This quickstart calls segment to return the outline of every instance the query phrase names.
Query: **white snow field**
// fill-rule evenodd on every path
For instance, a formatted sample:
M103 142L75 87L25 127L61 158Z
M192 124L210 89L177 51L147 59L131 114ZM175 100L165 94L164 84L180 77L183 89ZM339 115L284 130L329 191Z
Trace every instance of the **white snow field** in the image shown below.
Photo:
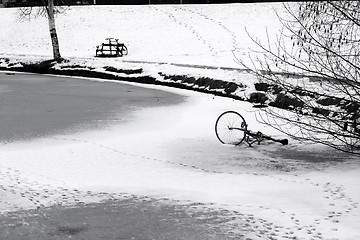
M285 137L273 129L256 122L255 110L249 103L193 92L162 87L156 87L166 91L172 91L188 96L188 101L179 105L157 108L148 108L134 112L133 121L112 126L105 130L55 136L26 142L18 142L0 145L0 212L59 204L70 205L79 202L92 202L128 194L153 197L181 203L188 202L198 202L207 207L225 209L234 212L234 219L227 227L234 233L248 228L247 239L332 239L351 240L360 239L358 224L360 220L360 176L359 159L348 156L341 162L321 161L316 158L331 159L334 152L322 146L303 144L290 139L290 146L266 144L249 148L244 145L237 147L221 145L216 138L214 132L215 119L224 111L233 110L241 112L249 123L249 128L279 137ZM90 62L101 65L150 64L149 69L181 73L187 70L206 75L222 74L230 80L243 81L255 81L250 75L243 75L243 79L238 79L239 73L231 69L227 72L203 68L191 69L191 65L240 68L233 56L245 56L253 46L245 31L245 27L261 39L265 39L265 30L274 34L280 27L273 9L281 9L281 4L228 4L224 5L101 6L72 7L56 19L63 57L86 63ZM0 13L0 57L30 60L52 58L47 22L44 18L22 21L17 20L17 10L1 8ZM107 37L117 37L129 47L129 55L123 58L111 59L94 59L95 47ZM176 67L158 63L186 64L186 68ZM295 159L283 153L293 151ZM316 151L317 155L305 154Z
M235 50L237 55L248 54L248 48L254 46L248 37L245 28L252 34L256 33L256 38L265 39L266 35L265 30L272 32L280 28L275 13L275 9L281 8L281 4L234 4L232 5L175 5L127 6L93 6L71 7L63 15L59 15L56 20L58 36L62 55L67 58L92 58L95 54L95 48L108 37L118 38L128 46L129 54L126 58L118 61L141 61L234 67L239 68L238 64L234 62L232 50ZM19 21L18 9L2 9L0 26L2 30L0 41L2 47L0 51L1 55L18 55L50 57L52 53L47 21L42 17L29 21L25 19Z

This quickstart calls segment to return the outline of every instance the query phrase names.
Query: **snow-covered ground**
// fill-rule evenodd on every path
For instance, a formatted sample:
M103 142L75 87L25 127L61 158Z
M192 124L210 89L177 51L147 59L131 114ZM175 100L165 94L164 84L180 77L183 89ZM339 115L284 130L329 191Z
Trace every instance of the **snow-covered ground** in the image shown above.
M56 21L62 56L68 58L92 58L95 54L95 48L108 37L118 38L128 46L129 54L126 58L117 61L141 61L188 64L230 67L240 67L234 61L232 51L236 51L236 55L240 56L247 53L253 45L244 28L257 37L264 40L266 28L270 33L279 29L279 24L276 19L275 10L281 8L281 4L233 4L231 5L175 5L127 6L101 6L71 7L64 15L59 15ZM2 31L0 40L1 48L0 52L2 56L6 54L13 55L42 56L51 57L51 44L49 37L48 25L46 19L41 17L36 19L19 21L17 9L2 9L0 27Z
M227 109L241 112L250 124L250 128L281 137L280 133L256 122L254 110L250 104L220 97L161 87L164 91L172 91L189 96L188 101L180 105L147 109L135 113L134 121L102 131L95 131L2 145L0 149L1 211L55 204L72 204L77 202L95 201L110 197L122 197L124 193L181 201L201 202L207 207L217 207L231 211L234 215L234 220L229 226L232 232L248 230L248 239L360 239L360 232L357 225L360 219L359 204L360 200L358 159L350 159L340 164L328 162L324 164L317 163L317 159L302 159L304 152L316 152L325 155L329 150L319 146L308 146L292 141L290 146L285 147L274 144L264 145L254 148L226 146L219 144L214 134L214 123L218 115ZM147 66L148 71L166 71L176 74L191 70L191 74L212 75L243 82L255 80L249 75L242 75L237 71L200 68L191 68L191 65L241 68L234 60L234 54L239 57L246 55L253 46L245 31L245 27L259 38L264 40L266 27L269 33L278 31L279 27L273 8L280 9L281 4L231 4L227 5L102 6L72 7L65 14L56 18L63 57L86 64ZM51 50L47 22L42 18L29 21L17 21L16 9L2 9L0 25L0 57L4 57L33 60L51 58ZM129 47L129 56L117 59L94 59L95 47L107 37L117 37ZM289 157L277 157L290 150L305 150L295 154L295 160ZM15 186L26 198L20 196L10 189ZM176 63L176 66L158 63ZM288 166L294 167L285 171ZM185 64L186 68L178 65Z
M255 45L249 37L247 31L255 38L266 40L266 32L276 32L281 28L274 11L283 11L281 3L273 4L257 4L199 5L162 5L140 6L99 6L71 7L65 13L57 17L56 21L61 53L63 57L70 59L73 65L84 65L97 68L111 66L122 69L141 67L146 75L157 77L159 72L166 74L184 74L196 77L200 76L246 84L252 91L255 77L245 72L235 71L244 68L235 60L238 58L248 63L248 54L251 49L256 49ZM0 55L14 60L33 61L48 59L52 57L52 53L47 20L42 17L29 21L25 19L19 20L19 12L15 9L5 9L1 11L2 20L0 26L2 30L0 37ZM94 59L96 46L101 44L108 37L118 38L120 42L124 42L128 48L129 53L126 57L114 59ZM231 68L227 71L220 71L217 67Z

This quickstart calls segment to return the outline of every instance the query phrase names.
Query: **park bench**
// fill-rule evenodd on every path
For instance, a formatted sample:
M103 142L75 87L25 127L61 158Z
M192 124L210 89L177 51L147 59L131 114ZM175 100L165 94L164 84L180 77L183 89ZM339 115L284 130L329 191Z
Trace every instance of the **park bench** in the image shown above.
M127 48L124 43L119 43L119 39L111 38L105 38L106 42L105 42L100 45L96 46L96 56L99 57L121 57L128 54L128 52Z

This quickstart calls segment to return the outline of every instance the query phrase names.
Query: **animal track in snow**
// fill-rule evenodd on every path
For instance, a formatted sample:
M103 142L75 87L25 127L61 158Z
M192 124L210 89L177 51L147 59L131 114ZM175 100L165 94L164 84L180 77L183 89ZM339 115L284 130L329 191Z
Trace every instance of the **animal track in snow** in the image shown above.
M322 182L314 178L306 178L294 175L290 177L257 173L244 173L246 174L261 175L281 181L299 184L311 185L316 190L322 193L324 199L328 206L325 210L325 217L314 219L312 223L304 223L301 217L284 209L277 209L270 206L243 206L239 205L239 209L246 208L252 208L261 209L265 211L278 211L278 216L287 217L291 225L290 227L278 226L263 218L249 214L230 211L226 225L230 234L251 239L295 239L299 235L305 235L312 239L325 239L319 230L321 224L326 221L331 223L330 231L339 232L338 224L341 223L341 216L351 213L352 210L358 206L358 203L346 195L345 187L331 182ZM97 201L111 199L137 199L136 196L128 195L121 193L112 193L85 191L69 188L65 184L59 183L55 186L47 185L27 179L20 171L3 166L0 166L0 191L15 195L31 204L35 208L40 208L44 206L57 205L78 205L97 200ZM225 172L209 170L192 164L186 164L127 152L117 147L115 148L91 141L65 137L63 138L52 138L55 140L80 142L108 150L126 156L130 156L142 160L158 162L176 165L180 167L210 173L226 173L231 174L231 172ZM12 203L4 201L4 208L18 209L22 204L15 202ZM202 208L194 205L191 207L196 210ZM236 229L242 229L240 232Z
M210 17L209 16L189 8L176 6L177 9L190 13L194 16L197 16L199 20L203 23L207 22L207 24L212 26L213 29L215 25L219 29L214 29L214 31L212 31L216 34L214 35L221 36L221 40L223 44L223 45L227 45L227 43L226 39L229 38L230 40L231 50L233 51L237 48L238 44L237 42L237 38L234 32L233 32L221 22L214 19ZM218 48L219 48L223 47L218 45L217 43ZM225 33L226 34L221 34L221 33Z
M347 215L351 214L352 211L357 207L359 203L354 201L352 198L346 195L344 186L340 185L330 182L318 182L313 179L309 178L302 178L298 175L295 181L294 177L290 180L283 177L269 176L270 177L275 178L281 181L291 182L301 184L310 184L316 189L322 192L324 200L327 201L328 206L327 211L322 219L315 219L313 224L314 226L319 225L324 221L330 222L335 226L341 222L341 217ZM330 230L334 231L338 231L338 228L334 227Z
M215 57L219 52L218 50L224 42L222 40L222 36L219 40L219 34L218 29L214 29L214 22L209 20L194 12L190 12L185 9L180 8L174 5L174 11L167 11L164 7L160 7L150 6L154 9L166 15L173 22L186 29L200 42L210 51L211 55ZM211 31L207 30L207 31L211 32L211 35L206 34L203 30L204 26L201 28L197 27L200 23L205 25L207 29L211 29ZM212 39L215 35L218 40L217 42L213 42ZM180 12L180 11L188 13L185 15ZM178 11L179 11L179 15L175 15ZM187 17L190 18L190 19L185 18Z

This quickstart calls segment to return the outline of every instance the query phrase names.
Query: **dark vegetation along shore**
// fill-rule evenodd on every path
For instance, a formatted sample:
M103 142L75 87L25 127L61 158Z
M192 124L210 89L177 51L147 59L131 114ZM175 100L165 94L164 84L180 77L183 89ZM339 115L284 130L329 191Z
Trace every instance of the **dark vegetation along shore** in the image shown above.
M142 68L130 69L120 69L110 66L104 66L101 71L92 67L62 63L60 67L56 67L57 63L53 61L46 61L34 63L25 63L21 62L15 63L6 58L0 58L0 64L5 63L6 67L0 67L0 70L5 70L45 74L51 74L71 76L76 76L98 78L112 80L132 82L146 84L151 84L160 85L198 91L213 94L220 96L230 97L239 100L246 100L243 98L232 94L240 88L246 87L235 83L204 77L200 78L191 77L183 75L169 75L159 72L159 75L163 77L163 81L160 81L152 76L145 75Z
M271 106L284 109L301 109L304 104L300 99L290 97L284 93L282 87L277 85L260 81L254 84L255 91L247 96L236 94L245 90L247 86L237 83L219 79L215 79L207 77L195 77L187 75L166 74L158 71L158 77L147 75L142 68L123 69L110 66L105 66L100 69L84 65L75 64L68 60L58 63L53 60L34 62L28 62L14 61L7 58L0 58L0 70L7 71L13 71L70 76L74 76L105 79L110 80L131 82L145 84L150 84L166 86L196 91L236 99L234 100L248 101L257 106ZM324 107L324 109L319 108L314 110L321 112L326 110L326 106L333 105L339 107L352 108L358 106L352 106L338 99L329 98L327 99L322 98L316 102ZM307 92L296 88L297 94L301 95ZM275 97L270 101L267 97L267 93ZM309 96L316 100L318 96ZM291 77L300 77L298 76L288 76ZM247 71L245 69L238 71Z

